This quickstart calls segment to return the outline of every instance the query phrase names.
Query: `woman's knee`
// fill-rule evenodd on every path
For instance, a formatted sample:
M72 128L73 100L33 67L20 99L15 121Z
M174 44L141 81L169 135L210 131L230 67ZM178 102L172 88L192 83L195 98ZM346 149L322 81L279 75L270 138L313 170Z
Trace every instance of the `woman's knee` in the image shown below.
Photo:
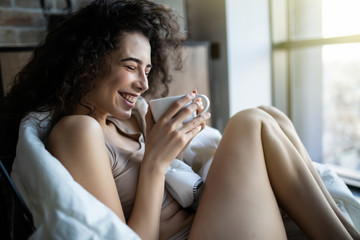
M225 131L229 131L235 133L242 132L243 134L252 135L254 134L258 136L257 134L263 131L264 127L267 129L271 129L278 128L279 126L278 122L267 112L259 108L251 108L240 111L230 118L229 122L226 127Z
M272 106L259 106L259 109L263 110L274 118L280 126L284 127L288 127L293 128L293 123L287 115L279 109Z
M228 125L232 130L234 126L240 126L248 128L259 127L263 123L269 122L270 121L274 121L270 115L264 111L258 108L250 108L241 111L237 113L233 116L230 119Z

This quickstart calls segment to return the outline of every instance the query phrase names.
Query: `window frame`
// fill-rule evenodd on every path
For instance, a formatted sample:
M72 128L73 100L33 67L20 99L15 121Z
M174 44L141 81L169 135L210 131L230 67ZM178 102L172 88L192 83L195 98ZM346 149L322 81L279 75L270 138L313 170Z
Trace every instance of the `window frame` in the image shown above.
M291 51L299 49L306 49L316 47L321 47L326 45L337 44L360 43L360 34L349 35L333 37L318 37L302 39L291 39L290 33L291 31L290 14L291 16L290 0L269 0L270 32L272 45L271 49L272 63L271 69L272 73L272 101L274 106L277 107L286 113L291 120L294 114L293 103L293 94L292 90L293 80L292 76L293 72L291 60ZM326 164L332 169L343 179L346 184L359 188L360 188L360 175L358 171L343 167L329 164ZM282 67L286 66L285 69L281 69L282 73L277 74L278 68L277 64L278 58L276 55L279 52L283 52L283 62ZM282 31L280 34L274 31L274 22L281 23ZM285 11L280 14L276 8L279 8ZM278 75L281 75L282 80L277 79ZM274 18L282 18L282 22ZM285 91L285 93L279 94L281 91ZM281 37L275 36L277 33ZM297 129L297 131L302 131L302 129ZM322 135L322 130L320 130Z

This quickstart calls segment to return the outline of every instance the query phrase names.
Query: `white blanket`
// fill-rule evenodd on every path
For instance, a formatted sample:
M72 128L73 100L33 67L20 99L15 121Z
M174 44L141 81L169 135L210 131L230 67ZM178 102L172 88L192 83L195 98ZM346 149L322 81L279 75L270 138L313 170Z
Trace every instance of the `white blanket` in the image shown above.
M12 177L15 184L32 214L36 230L30 239L139 239L139 237L107 207L90 194L77 183L73 179L69 173L58 160L53 157L45 148L43 142L45 136L46 128L39 128L35 117L23 122L20 127L17 154L13 166ZM221 137L220 132L212 128L208 127L194 139L183 156L187 161L200 175L205 177L215 151ZM360 205L340 178L328 168L317 163L315 166L338 205L351 222L360 230ZM34 114L38 119L43 116Z
M327 189L335 201L337 205L344 214L353 225L360 231L360 203L353 195L342 179L332 170L328 167L324 165L314 162L315 167L324 182Z

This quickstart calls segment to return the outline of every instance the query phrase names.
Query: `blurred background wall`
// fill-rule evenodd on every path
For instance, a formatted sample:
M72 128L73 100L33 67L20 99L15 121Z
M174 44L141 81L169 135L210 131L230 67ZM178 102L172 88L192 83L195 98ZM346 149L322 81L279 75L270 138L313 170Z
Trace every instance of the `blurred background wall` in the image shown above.
M263 104L271 104L270 43L268 11L268 0L262 0L254 1L236 0L153 0L174 8L180 14L180 23L188 41L185 48L195 50L187 51L187 58L192 62L187 69L179 73L174 74L174 78L185 83L183 91L187 91L195 86L200 91L209 95L211 99L212 125L222 131L230 116L243 109ZM0 0L0 58L3 86L3 91L7 91L15 73L24 65L30 55L26 48L37 45L43 36L47 26L49 16L65 14L91 2L90 0L44 0L41 6L41 0ZM7 51L15 47L15 51ZM190 74L184 75L187 70Z

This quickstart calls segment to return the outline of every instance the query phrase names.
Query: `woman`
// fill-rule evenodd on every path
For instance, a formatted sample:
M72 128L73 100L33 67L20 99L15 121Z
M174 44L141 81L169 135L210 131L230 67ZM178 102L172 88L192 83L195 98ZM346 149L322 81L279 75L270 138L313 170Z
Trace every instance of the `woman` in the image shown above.
M145 93L166 85L169 79L166 63L166 49L170 46L176 50L182 40L176 18L172 11L160 5L144 0L126 0L114 1L98 0L70 16L61 24L49 33L45 41L35 52L33 58L18 75L14 86L2 104L8 115L2 118L9 127L7 136L15 136L7 153L14 153L17 129L21 119L32 111L51 112L51 126L46 147L64 165L76 181L113 211L143 239L287 239L280 213L279 204L312 239L359 239L359 233L344 217L338 209L312 166L311 162L290 121L284 114L271 107L245 110L232 117L225 130L206 180L205 187L196 213L181 207L165 189L165 171L174 158L181 158L183 150L202 129L210 114L205 114L183 125L183 120L192 112L201 110L201 104L194 102L179 112L181 108L195 97L194 93L187 94L170 107L155 125L149 108L146 116L142 116L135 108L136 101Z

